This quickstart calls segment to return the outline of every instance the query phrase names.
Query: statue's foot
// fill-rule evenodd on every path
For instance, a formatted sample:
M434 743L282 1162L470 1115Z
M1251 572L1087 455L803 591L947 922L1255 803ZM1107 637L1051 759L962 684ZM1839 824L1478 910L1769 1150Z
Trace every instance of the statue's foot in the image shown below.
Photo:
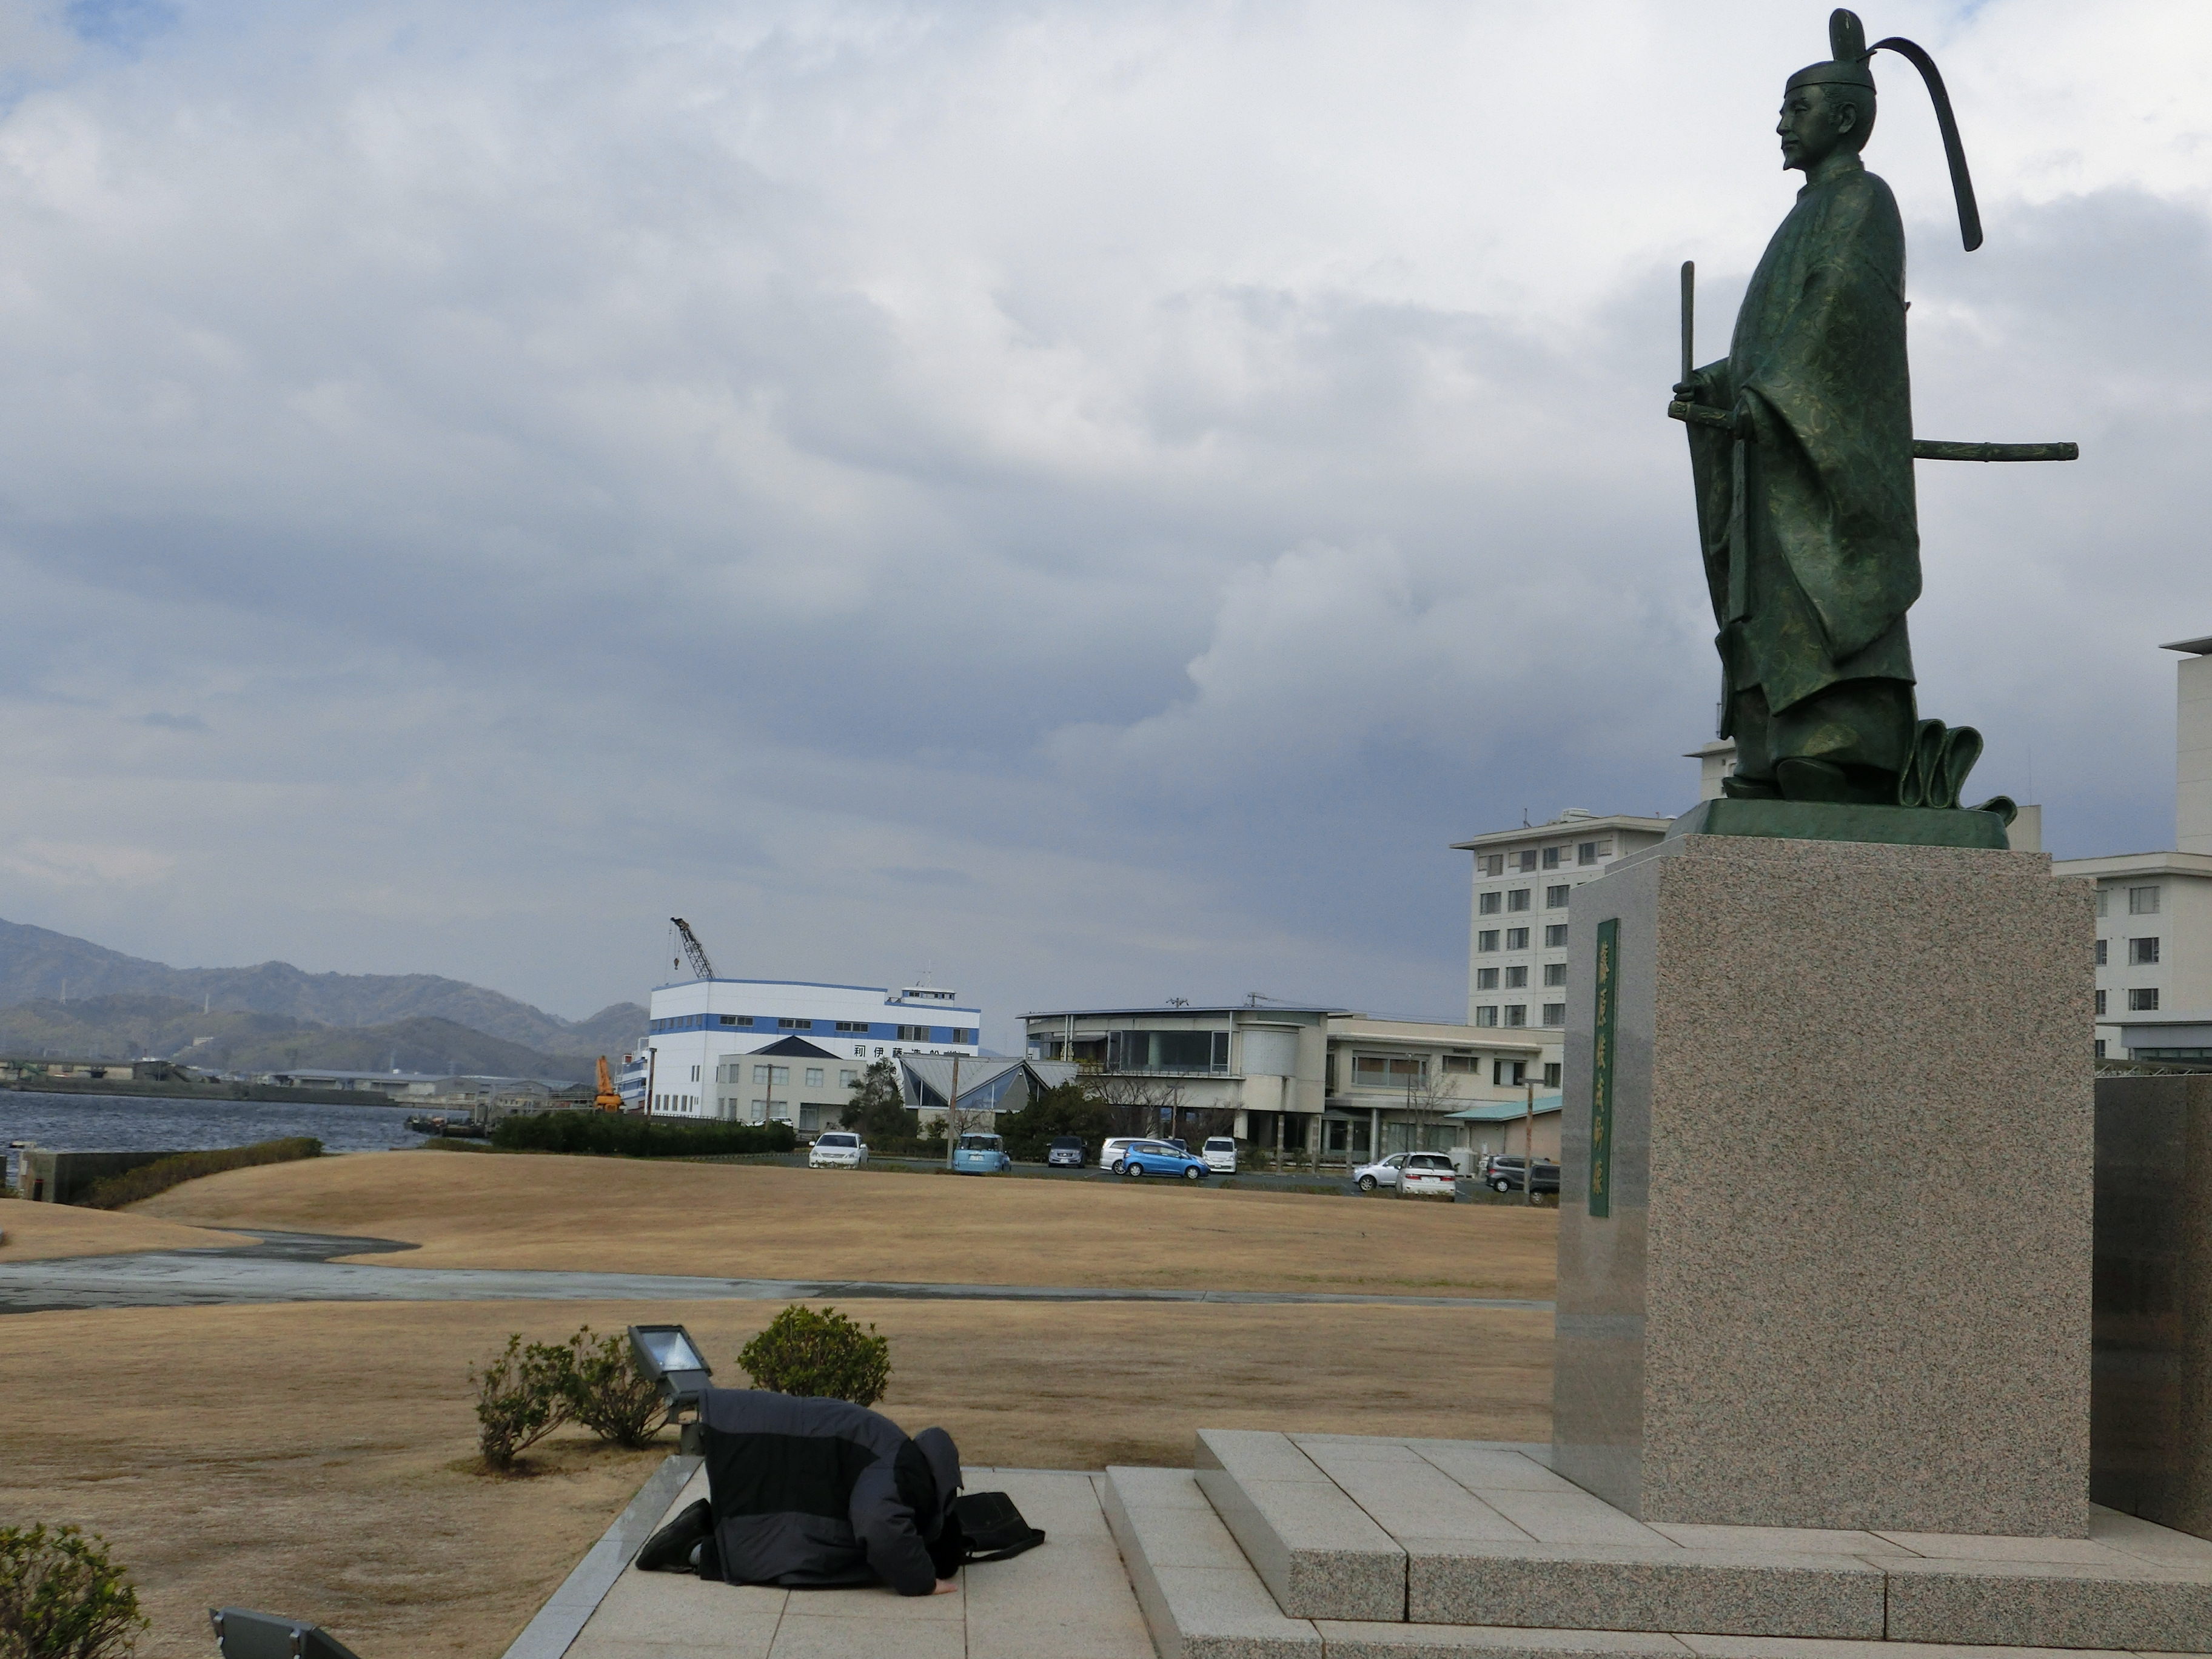
M1814 759L1793 757L1777 763L1775 780L1784 798L1793 800L1829 803L1845 803L1856 798L1850 780L1841 765Z
M1731 775L1722 781L1722 788L1725 798L1748 799L1774 799L1782 798L1782 792L1772 780L1754 779Z

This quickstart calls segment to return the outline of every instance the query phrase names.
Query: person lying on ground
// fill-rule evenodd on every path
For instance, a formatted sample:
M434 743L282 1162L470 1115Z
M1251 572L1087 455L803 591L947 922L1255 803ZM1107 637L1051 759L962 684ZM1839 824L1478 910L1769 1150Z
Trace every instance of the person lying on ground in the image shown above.
M641 1571L695 1571L702 1578L792 1588L823 1588L883 1583L904 1596L950 1593L962 1557L957 1528L949 1523L962 1479L957 1447L943 1428L930 1428L912 1437L882 1415L844 1401L750 1390L709 1389L703 1396L699 1419L710 1496L692 1504L649 1540L637 1558Z

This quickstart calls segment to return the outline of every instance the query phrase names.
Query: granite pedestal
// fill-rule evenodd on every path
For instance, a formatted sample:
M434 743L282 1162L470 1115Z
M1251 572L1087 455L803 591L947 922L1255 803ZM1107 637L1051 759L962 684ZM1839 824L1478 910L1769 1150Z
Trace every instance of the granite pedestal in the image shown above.
M2045 856L1994 850L1690 835L1626 860L1575 894L1568 993L1553 1462L1558 1473L1646 1522L2081 1538L2088 1534L2093 916L2087 887L2052 880ZM1609 1137L1593 1159L1595 942L1606 921L1618 937ZM1595 1164L1610 1213L1591 1213Z

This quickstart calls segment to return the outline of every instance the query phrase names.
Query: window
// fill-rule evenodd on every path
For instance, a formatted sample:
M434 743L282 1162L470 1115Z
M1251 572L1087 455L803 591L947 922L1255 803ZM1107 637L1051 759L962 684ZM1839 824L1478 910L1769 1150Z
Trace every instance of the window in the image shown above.
M2130 966L2157 964L2160 960L2160 939L2156 937L2132 938L2128 940L2129 951L2127 957Z
M1229 1034L1226 1030L1136 1030L1107 1034L1105 1063L1108 1072L1227 1073Z
M1504 973L1505 988L1526 988L1528 982L1528 969L1524 965L1507 968Z
M1539 866L1539 854L1534 849L1520 852L1516 856L1516 867L1522 872L1534 872Z
M1522 1085L1525 1080L1525 1061L1499 1060L1493 1063L1493 1086L1513 1086Z
M897 1038L900 1042L927 1042L929 1039L930 1028L927 1026L901 1024L896 1028Z
M1477 908L1480 915L1488 915L1499 914L1502 903L1502 894L1496 890L1484 892L1479 896Z
M1546 908L1566 908L1570 902L1571 887L1565 884L1547 887Z
M2160 890L2157 885L2129 888L2129 914L2138 915L2160 914Z
M690 1068L690 1080L696 1083L701 1081L701 1066L696 1065Z
M1550 963L1545 965L1543 972L1543 983L1547 987L1564 987L1566 981L1566 963Z
M792 1068L787 1065L772 1066L772 1081L775 1084L789 1084Z
M1504 873L1506 860L1504 854L1490 854L1479 857L1477 862L1485 875L1492 877L1500 876Z
M2096 890L2096 899L2095 914L2100 919L2107 915L2110 890L2100 886Z
M850 1088L857 1085L859 1072L853 1070L847 1069L839 1071L840 1086Z
M814 1067L805 1068L805 1085L811 1087L820 1087L823 1085L824 1077L824 1068Z
M1504 1008L1504 1024L1509 1027L1525 1027L1528 1023L1528 1008L1526 1005L1507 1005Z
M1561 1083L1562 1066L1558 1061L1543 1065L1543 1081L1546 1086L1559 1087Z
M812 1019L779 1018L777 1022L778 1029L794 1030L811 1030L813 1026Z
M1543 869L1553 870L1560 867L1564 848L1556 846L1544 848L1541 861Z
M2106 1042L2101 1038L2094 1041L2094 1057L2100 1060L2106 1058Z
M1530 910L1533 893L1531 889L1521 888L1509 890L1506 895L1506 908L1510 912L1519 913Z
M1477 951L1484 952L1492 952L1499 950L1499 933L1493 929L1479 932L1477 935Z
M1529 946L1529 929L1525 927L1506 929L1505 948L1510 951L1526 951Z
M1478 1006L1474 1011L1475 1017L1474 1023L1477 1027L1496 1027L1498 1024L1498 1007L1493 1005Z
M1549 924L1545 927L1544 942L1547 948L1564 948L1568 943L1568 928L1566 924Z
M1542 1024L1547 1027L1564 1027L1566 1013L1566 1006L1564 1002L1544 1004L1542 1010Z
M1441 1069L1444 1073L1479 1073L1480 1069L1480 1057L1471 1054L1453 1054L1442 1056Z
M870 1022L862 1021L837 1021L835 1025L836 1032L865 1035L871 1030Z
M1425 1060L1416 1057L1355 1054L1353 1061L1353 1080L1355 1086L1404 1086L1425 1076Z
M752 1071L752 1081L758 1085L769 1083L771 1068L767 1065L754 1065Z
M975 1028L954 1028L951 1041L957 1043L973 1045L978 1040Z
M745 1016L723 1015L719 1017L720 1024L724 1027L750 1027L754 1024L753 1018Z
M2129 1011L2133 1012L2157 1012L2160 1007L2160 991L2155 988L2131 988L2128 994Z
M2107 1012L2107 992L2103 989L2097 989L2094 994L2094 1012L2097 1017L2105 1017Z
M2101 939L2095 941L2094 962L2097 967L2107 966L2107 940Z
M750 1103L750 1121L756 1124L765 1123L767 1116L767 1101L756 1098Z
M1592 842L1579 843L1577 849L1577 863L1585 866L1596 865L1599 857L1598 842Z
M865 1057L867 1053L867 1044L854 1044L853 1048L853 1054L857 1057ZM882 1051L879 1047L876 1051L879 1055Z
M1498 988L1499 980L1499 969L1494 966L1477 969L1477 990L1493 990Z

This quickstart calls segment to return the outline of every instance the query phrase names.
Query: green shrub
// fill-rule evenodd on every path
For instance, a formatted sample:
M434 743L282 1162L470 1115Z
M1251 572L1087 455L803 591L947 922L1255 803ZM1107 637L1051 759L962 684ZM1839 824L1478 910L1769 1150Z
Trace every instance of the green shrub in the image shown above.
M660 1158L787 1152L796 1147L796 1135L788 1122L749 1125L717 1121L677 1123L617 1113L578 1110L509 1116L493 1131L492 1145L501 1151L536 1151L585 1155Z
M738 1361L759 1389L791 1395L840 1399L866 1407L884 1396L890 1375L888 1340L827 1307L817 1312L795 1303L784 1310L743 1349Z
M1002 1137L1007 1155L1018 1162L1044 1163L1051 1139L1062 1135L1074 1134L1084 1141L1087 1154L1095 1156L1101 1144L1111 1133L1111 1109L1079 1082L1070 1082L1039 1092L1019 1111L999 1115L994 1127Z
M615 1334L594 1340L590 1327L585 1326L573 1335L567 1345L570 1358L568 1382L570 1415L602 1438L626 1447L641 1448L650 1443L669 1414L658 1384L639 1370L627 1334Z
M0 1659L100 1659L128 1652L149 1622L139 1613L137 1595L123 1568L112 1561L103 1539L85 1537L75 1525L51 1531L40 1523L28 1528L0 1528Z
M270 1140L240 1147L185 1152L97 1181L74 1201L79 1206L114 1210L159 1194L189 1181L232 1170L313 1158L323 1154L323 1143L312 1136Z
M573 1413L574 1354L568 1345L525 1343L519 1334L511 1335L504 1350L479 1371L471 1367L471 1380L476 1388L480 1450L488 1466L501 1471L510 1468L520 1453L568 1420Z

